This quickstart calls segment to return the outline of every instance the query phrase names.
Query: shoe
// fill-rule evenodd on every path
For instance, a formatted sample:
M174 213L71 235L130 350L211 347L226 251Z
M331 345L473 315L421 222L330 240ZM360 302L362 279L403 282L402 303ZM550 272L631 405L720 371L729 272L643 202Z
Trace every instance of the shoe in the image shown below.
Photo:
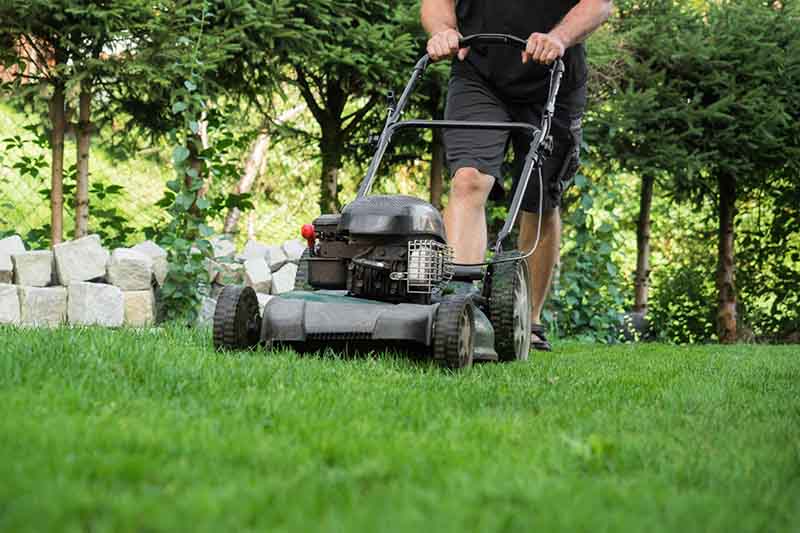
M531 327L532 338L531 336L531 347L535 350L548 352L552 351L552 347L549 341L547 340L544 326L540 324L533 324Z

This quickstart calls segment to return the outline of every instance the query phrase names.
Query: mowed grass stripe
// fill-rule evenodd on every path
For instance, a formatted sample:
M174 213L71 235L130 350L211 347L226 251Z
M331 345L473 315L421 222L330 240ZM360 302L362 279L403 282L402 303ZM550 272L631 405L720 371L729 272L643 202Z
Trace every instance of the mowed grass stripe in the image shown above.
M597 531L642 530L735 531L794 530L800 516L800 356L796 347L716 346L686 348L661 345L601 346L565 343L525 364L482 365L458 376L395 356L350 360L257 352L232 355L214 354L208 333L174 328L152 333L79 329L45 331L1 329L0 342L0 531L233 531L420 531Z

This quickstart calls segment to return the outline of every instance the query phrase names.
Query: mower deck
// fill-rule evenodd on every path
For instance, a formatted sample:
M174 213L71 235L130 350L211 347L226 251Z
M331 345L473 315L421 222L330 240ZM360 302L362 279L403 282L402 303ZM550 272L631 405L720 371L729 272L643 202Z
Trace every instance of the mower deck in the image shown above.
M440 304L423 305L401 303L395 304L348 296L346 291L295 291L273 298L264 309L261 327L261 341L263 345L286 344L296 348L313 350L318 344L339 342L354 350L380 345L391 346L412 351L425 351L433 346L435 316ZM476 309L474 359L486 361L496 361L498 357L494 349L494 331L490 322L480 310Z

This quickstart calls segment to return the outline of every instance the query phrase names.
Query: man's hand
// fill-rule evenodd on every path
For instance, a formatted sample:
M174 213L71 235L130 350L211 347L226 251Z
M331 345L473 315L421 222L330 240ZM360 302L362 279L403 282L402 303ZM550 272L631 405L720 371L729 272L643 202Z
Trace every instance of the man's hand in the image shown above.
M469 48L459 49L459 42L462 36L456 29L448 29L433 34L427 45L427 51L432 61L438 61L451 58L456 55L458 55L459 60L464 60L469 52Z
M530 60L543 64L552 64L555 60L564 56L566 47L562 39L552 32L547 34L537 33L533 33L528 40L526 49L522 54L522 59L523 65Z

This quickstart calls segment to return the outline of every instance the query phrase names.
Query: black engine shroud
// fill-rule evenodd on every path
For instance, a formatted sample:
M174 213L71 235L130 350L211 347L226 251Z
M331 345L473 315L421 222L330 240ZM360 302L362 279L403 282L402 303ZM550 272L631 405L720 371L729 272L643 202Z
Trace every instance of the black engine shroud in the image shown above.
M444 244L446 240L443 221L440 212L427 202L414 197L374 195L357 200L346 206L340 215L322 215L314 221L318 242L314 254L308 261L308 283L316 289L347 290L351 296L390 302L430 303L430 294L408 293L406 280L392 278L391 273L405 273L408 269L408 245L410 241L429 240Z

